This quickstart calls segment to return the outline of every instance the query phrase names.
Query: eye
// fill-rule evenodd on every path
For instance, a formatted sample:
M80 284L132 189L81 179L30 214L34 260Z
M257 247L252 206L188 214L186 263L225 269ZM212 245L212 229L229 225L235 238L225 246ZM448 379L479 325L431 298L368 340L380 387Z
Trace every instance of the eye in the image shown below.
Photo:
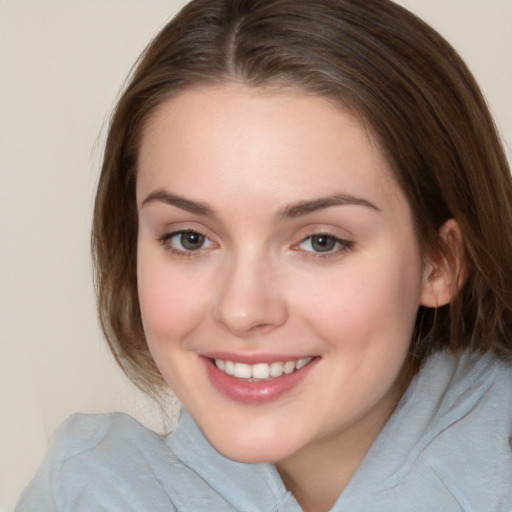
M353 244L352 242L329 234L319 233L306 237L298 246L298 248L307 252L321 254L336 254L351 248Z
M190 230L183 230L163 235L159 240L162 244L172 252L184 254L198 251L210 248L215 244L212 241L204 235L196 231Z

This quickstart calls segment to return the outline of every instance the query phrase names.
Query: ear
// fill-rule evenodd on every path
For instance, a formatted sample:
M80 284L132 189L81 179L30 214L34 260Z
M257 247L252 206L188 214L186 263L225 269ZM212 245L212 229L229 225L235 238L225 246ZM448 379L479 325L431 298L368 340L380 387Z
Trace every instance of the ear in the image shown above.
M464 246L462 234L458 224L454 219L450 219L441 226L439 233L443 249L433 256L428 258L425 264L420 302L421 305L432 308L436 308L450 303L459 290L462 288L466 277L466 269L464 251Z

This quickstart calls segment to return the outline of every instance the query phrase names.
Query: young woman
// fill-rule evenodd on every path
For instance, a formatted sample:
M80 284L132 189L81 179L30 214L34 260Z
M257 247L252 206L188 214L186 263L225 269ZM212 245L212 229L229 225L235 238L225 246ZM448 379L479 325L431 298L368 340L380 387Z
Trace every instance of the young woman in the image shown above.
M510 364L512 319L512 184L507 163L486 104L469 71L446 41L416 17L388 0L193 0L161 32L144 53L112 118L95 205L93 240L100 317L104 333L119 364L139 386L155 396L168 385L185 406L177 432L162 438L121 414L72 417L58 432L43 466L21 498L17 510L288 511L368 510L391 511L512 511L512 372Z

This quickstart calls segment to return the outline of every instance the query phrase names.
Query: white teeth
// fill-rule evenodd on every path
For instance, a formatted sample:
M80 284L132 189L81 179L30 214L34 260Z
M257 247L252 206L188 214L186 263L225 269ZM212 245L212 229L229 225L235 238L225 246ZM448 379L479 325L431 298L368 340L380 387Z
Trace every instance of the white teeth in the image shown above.
M253 365L225 360L215 359L215 364L217 368L229 375L232 375L237 378L243 379L266 380L270 378L276 378L281 377L283 373L288 375L305 367L312 359L312 357L308 357L297 360L292 360L284 362L277 361L269 364L265 363L258 363Z
M258 379L266 379L269 377L270 373L269 365L265 363L260 363L252 366L252 377Z
M283 363L279 362L275 362L271 364L270 363L269 372L270 376L275 378L281 376L283 372Z
M238 378L251 378L252 373L251 370L251 366L247 364L241 363L235 363L234 366L234 376Z
M225 361L224 364L225 367L223 371L225 371L225 373L229 375L233 375L235 370L235 366L233 362L229 361Z
M296 366L296 370L298 370L302 368L308 364L312 359L311 357L307 357L309 358L304 358L297 361Z
M289 374L291 374L295 369L295 362L293 361L289 361L285 363L283 369L284 373Z

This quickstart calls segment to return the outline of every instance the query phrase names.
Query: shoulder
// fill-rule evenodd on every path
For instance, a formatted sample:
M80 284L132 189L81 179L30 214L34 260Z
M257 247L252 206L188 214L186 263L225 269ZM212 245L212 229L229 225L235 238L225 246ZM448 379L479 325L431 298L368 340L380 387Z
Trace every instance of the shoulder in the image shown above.
M117 469L123 469L128 463L135 463L140 464L141 460L157 463L160 458L170 454L165 448L165 439L145 427L132 417L121 413L110 413L106 414L92 415L77 414L70 417L59 427L54 436L48 451L48 459L60 468L61 473L67 471L77 465L82 469L88 469L96 471L99 467L105 469L115 465Z
M457 423L466 419L469 426L478 424L479 420L492 420L493 424L500 423L510 426L512 422L512 362L499 359L491 354L483 354L466 352L456 357L445 354L441 354L433 358L431 363L424 371L424 384L417 387L416 391L421 399L433 389L437 398L438 408L434 410L437 419L443 418L448 422L452 421ZM440 389L435 390L436 381Z
M431 419L431 427L434 427L432 439L432 443L449 441L455 450L460 445L467 449L467 456L471 455L483 462L490 458L479 448L486 446L487 454L494 452L505 455L510 460L510 441L512 434L512 363L497 358L489 354L463 354L461 357L438 363L447 366L440 371L439 375L445 375L447 386L436 394ZM508 468L509 475L512 479L511 468Z
M431 366L431 378L446 379L445 388L440 388L436 394L428 396L428 389L416 390L422 402L433 398L431 413L428 423L429 434L423 436L418 445L418 458L413 466L422 474L423 482L438 488L438 495L444 493L460 505L462 510L505 511L512 501L512 364L490 355L472 354L466 353L457 358L439 357L433 361L438 367Z
M121 413L109 413L95 415L75 414L70 417L57 429L52 440L50 451L58 454L60 458L70 459L83 454L95 453L99 455L107 454L110 449L126 444L130 444L137 439L137 443L132 448L137 448L141 441L145 444L164 444L163 438L154 432L145 427L131 416Z
M362 499L381 503L381 509L398 511L415 509L419 512L434 510L455 511L484 510L488 512L507 512L512 502L512 364L489 355L465 353L455 357L444 351L431 357L413 381L393 415L375 442L352 481L344 492L343 503L348 509L359 504Z
M433 358L423 370L417 382L412 386L404 406L412 412L421 407L421 411L414 414L414 418L422 418L423 435L418 437L425 443L425 447L448 442L453 443L453 450L459 445L467 445L468 454L485 459L484 453L479 453L479 447L488 444L487 449L499 450L508 457L511 451L509 441L512 434L512 362L501 360L490 354L466 353L456 357L446 354L440 354ZM477 442L471 445L472 440Z
M15 512L89 512L93 510L102 510L112 512L195 512L199 510L220 511L224 512L238 510L230 502L228 497L233 497L233 483L228 479L237 474L238 464L235 470L230 466L238 463L224 461L230 468L225 472L226 480L218 471L217 462L221 456L211 447L191 418L184 413L175 434L165 436L158 435L145 427L131 417L120 413L97 415L75 415L66 420L56 432L41 467L18 501Z
M54 435L43 464L19 500L16 510L22 512L51 510L60 511L113 510L174 510L167 493L160 482L178 462L166 447L165 439L151 431L129 416L119 413L96 415L73 415L61 425Z
M458 355L453 355L447 352L440 352L430 358L410 386L403 399L404 404L409 407L430 402L431 406L426 409L437 420L443 419L447 421L471 414L471 418L476 418L481 410L495 407L499 402L499 408L493 412L504 419L509 418L512 407L512 360L508 361L500 359L491 354L464 352Z

